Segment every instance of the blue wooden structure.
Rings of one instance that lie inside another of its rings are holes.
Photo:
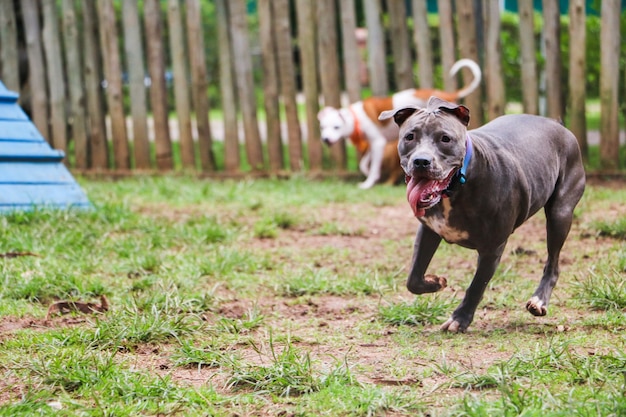
[[[53,150],[18,104],[18,94],[10,91],[0,81],[0,212],[19,210],[31,210],[35,208],[89,208],[91,204],[83,191],[62,162],[64,155],[63,151]]]

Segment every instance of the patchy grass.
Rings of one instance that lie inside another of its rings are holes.
[[[607,236],[618,239],[622,240],[626,240],[626,218],[621,218],[616,220],[610,221],[598,221],[594,223],[594,228],[596,228],[601,236]]]
[[[475,270],[475,252],[442,243],[428,271],[447,278],[449,287],[437,294],[414,297],[404,287],[417,222],[406,205],[404,187],[378,187],[365,191],[341,181],[275,180],[216,181],[167,176],[158,178],[140,177],[113,182],[79,180],[94,204],[93,211],[38,211],[0,216],[0,301],[0,416],[61,415],[145,415],[226,416],[239,415],[350,416],[621,415],[626,413],[626,317],[624,227],[626,192],[622,182],[590,184],[576,212],[576,219],[562,255],[561,276],[546,317],[531,317],[523,307],[538,283],[545,258],[545,227],[540,214],[515,232],[467,334],[450,335],[437,329],[456,307]],[[57,300],[94,302],[103,294],[109,299],[110,311],[89,316],[78,312],[46,318],[48,307]]]

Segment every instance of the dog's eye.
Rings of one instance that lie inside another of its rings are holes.
[[[406,141],[410,141],[414,140],[414,134],[412,133],[407,133],[409,134],[405,135],[404,140]]]
[[[447,143],[451,141],[451,138],[449,136],[445,135],[443,135],[441,139],[442,142]]]
[[[336,130],[339,130],[340,128],[340,126],[334,126],[335,131]]]

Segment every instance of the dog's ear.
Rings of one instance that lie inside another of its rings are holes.
[[[439,107],[439,111],[440,110],[453,115],[459,119],[463,125],[467,127],[469,125],[470,117],[470,112],[468,108],[462,105],[445,105]]]
[[[328,113],[333,110],[334,110],[334,108],[327,106],[326,106],[319,111],[317,115],[318,121],[320,121],[326,116],[324,115]]]
[[[387,120],[392,117],[397,125],[400,126],[412,115],[419,109],[415,107],[409,107],[405,108],[391,110],[388,110],[381,112],[378,118],[381,121]]]

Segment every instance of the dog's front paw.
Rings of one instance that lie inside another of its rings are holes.
[[[440,291],[446,288],[447,286],[447,280],[445,277],[439,276],[433,274],[429,274],[424,277],[424,279],[425,283],[430,287],[436,289],[432,292]]]
[[[367,180],[360,183],[359,183],[358,187],[361,189],[368,189],[373,187],[375,183],[374,181],[369,181]]]
[[[422,277],[410,278],[407,283],[407,287],[410,292],[414,294],[419,294],[432,293],[440,291],[447,287],[447,282],[446,278],[431,274],[429,274]]]
[[[529,312],[535,316],[545,316],[547,313],[547,305],[541,300],[538,297],[534,296],[526,303],[526,308]]]

